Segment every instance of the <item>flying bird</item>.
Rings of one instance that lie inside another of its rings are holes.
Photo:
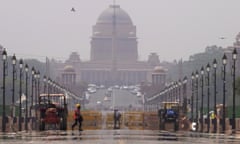
[[[71,10],[73,12],[75,12],[76,11],[74,7],[72,7]]]
[[[221,37],[218,39],[226,39],[226,37]]]

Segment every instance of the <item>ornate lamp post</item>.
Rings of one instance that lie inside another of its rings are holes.
[[[12,102],[11,113],[11,117],[14,118],[15,116],[15,85],[16,75],[15,77],[16,69],[15,70],[16,62],[16,58],[15,53],[12,57],[12,64],[13,68],[12,73],[13,71],[12,75],[13,73],[12,78]]]
[[[19,131],[23,130],[22,129],[22,77],[23,65],[23,61],[24,60],[20,59],[19,64],[20,72],[20,76],[19,74],[20,78],[20,82],[19,85],[20,83],[19,94],[19,119],[18,117]]]
[[[201,113],[200,111],[201,126],[201,132],[203,132],[204,119],[203,118],[203,108],[204,94],[204,88],[203,90],[204,82],[204,69],[202,65],[201,70],[201,111],[200,109]]]
[[[182,105],[182,98],[181,93],[182,81],[180,79],[178,82],[178,99],[180,104]]]
[[[6,130],[6,112],[5,97],[5,88],[6,72],[7,57],[7,53],[5,48],[2,53],[3,67],[3,85],[2,87],[3,93],[2,97],[3,96],[2,112],[3,110],[2,114],[2,132],[5,132]]]
[[[192,90],[191,103],[191,117],[192,123],[194,118],[193,113],[194,99],[194,82],[195,76],[193,72],[191,76],[192,82]]]
[[[208,63],[206,67],[207,75],[207,123],[208,121],[207,126],[207,133],[209,133],[210,125],[209,108],[209,104],[210,102],[209,98],[210,100],[210,81],[209,83],[210,77],[210,64]]]
[[[187,77],[185,76],[183,80],[183,113],[186,114],[187,112]]]
[[[40,71],[38,71],[37,74],[37,95],[38,103],[40,106]]]
[[[216,116],[217,112],[216,103],[216,93],[217,95],[216,86],[216,77],[217,63],[216,59],[215,58],[213,62],[214,74],[214,133],[218,132],[217,131],[217,121]]]
[[[225,133],[225,116],[226,118],[225,113],[225,104],[226,90],[226,67],[227,61],[227,57],[224,53],[223,59],[222,57],[223,69],[223,108],[222,123],[222,132]]]
[[[196,131],[198,131],[198,124],[199,120],[198,113],[198,80],[199,74],[197,70],[195,74],[196,79],[195,83],[196,81]]]
[[[34,95],[35,93],[34,98],[34,103],[35,117],[36,115],[37,110],[36,112],[37,109],[36,108],[37,102],[37,75],[38,75],[37,71],[35,71],[34,76],[34,84],[35,88],[34,86],[35,90],[33,91],[35,91]]]
[[[26,73],[25,83],[26,84],[25,87],[26,103],[25,112],[25,130],[28,130],[28,125],[27,127],[28,123],[28,72],[29,68],[27,64],[25,66],[25,75]]]
[[[236,116],[235,106],[236,104],[235,100],[236,90],[236,82],[235,84],[236,80],[235,76],[236,72],[236,65],[237,55],[237,51],[235,47],[232,54],[233,64],[232,68],[233,72],[232,70],[233,82],[233,105],[232,120],[232,133],[235,134],[236,130],[236,120],[235,122]]]
[[[180,101],[178,99],[178,82],[174,82],[174,96],[175,102],[176,102]]]
[[[51,80],[52,79],[48,78],[48,87],[47,85],[48,89],[48,106],[50,103],[50,90]]]
[[[44,94],[46,94],[46,88],[47,78],[44,74],[43,81],[44,84],[43,87]],[[43,101],[45,104],[45,97],[43,97]]]
[[[39,89],[38,83],[40,75],[39,74],[39,70],[37,73],[36,71],[34,75],[35,83],[35,103],[34,107],[35,113],[35,117],[34,121],[35,125],[35,130],[37,127],[37,123],[38,125],[37,118],[37,106],[40,106],[37,104],[41,104],[37,102],[40,100],[39,99],[39,95],[38,97],[39,93],[38,89]]]
[[[32,83],[31,94],[31,100],[30,113],[30,118],[32,118],[32,112],[33,104],[34,90],[34,79],[35,69],[33,66],[31,70],[32,77],[32,81],[31,85]]]

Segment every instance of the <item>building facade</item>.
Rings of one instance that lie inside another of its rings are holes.
[[[77,52],[71,53],[69,58],[65,63],[61,63],[54,61],[50,61],[50,68],[58,79],[61,82],[65,83],[67,74],[66,69],[67,68],[71,67],[75,74],[74,77],[77,81],[75,82],[84,81],[88,83],[107,85],[131,85],[138,84],[142,82],[152,82],[152,73],[155,67],[160,65],[159,56],[155,53],[150,54],[147,61],[138,61],[138,45],[136,31],[136,27],[133,23],[129,15],[118,5],[111,5],[102,12],[98,18],[96,23],[93,27],[91,39],[91,52],[90,61],[82,61],[80,57]]]

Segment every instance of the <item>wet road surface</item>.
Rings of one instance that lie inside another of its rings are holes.
[[[207,134],[192,133],[190,132],[185,133],[181,132],[175,133],[154,131],[148,130],[87,130],[80,133],[77,131],[72,132],[70,131],[65,132],[57,131],[33,132],[10,133],[0,134],[0,143],[13,144],[67,144],[65,143],[72,144],[78,143],[85,144],[144,144],[148,143],[155,144],[197,144],[206,143],[210,144],[214,143],[239,144],[240,142],[240,137],[236,136],[230,136]]]

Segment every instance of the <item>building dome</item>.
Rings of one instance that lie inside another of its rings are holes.
[[[97,23],[98,24],[102,24],[111,23],[109,24],[113,23],[114,11],[115,8],[115,13],[116,21],[117,25],[118,23],[125,24],[132,24],[132,21],[129,15],[122,9],[121,9],[119,5],[110,5],[109,8],[108,8],[102,12],[98,18]]]
[[[166,71],[163,67],[159,66],[156,66],[153,71],[155,73],[166,73]]]
[[[68,65],[64,67],[64,72],[69,72],[67,73],[71,72],[69,73],[75,73],[75,69],[72,67],[74,66]]]

